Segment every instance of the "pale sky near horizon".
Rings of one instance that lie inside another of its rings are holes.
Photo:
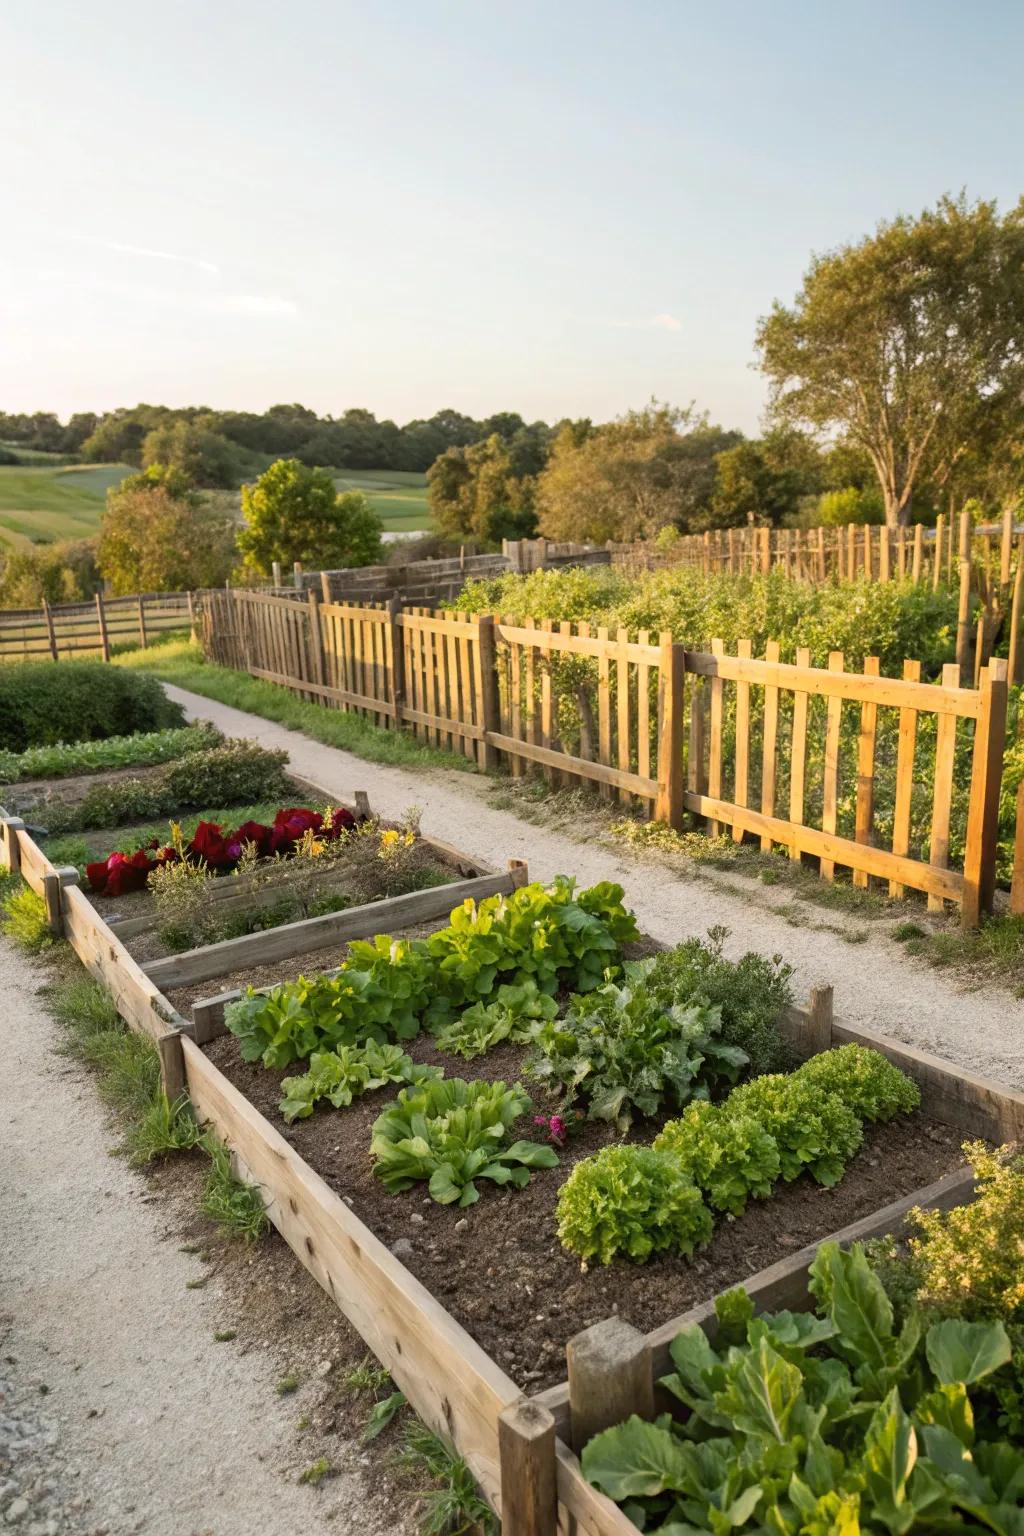
[[[101,410],[142,401],[255,409],[294,399],[333,415],[357,405],[401,422],[449,405],[477,416],[512,408],[529,418],[589,415],[602,420],[654,397],[706,407],[721,423],[756,432],[766,393],[752,364],[756,317],[794,294],[810,256],[961,187],[1010,207],[1024,192],[1024,8],[1007,0],[854,0],[849,4],[572,0],[499,6],[487,0],[206,1],[0,1],[0,410]]]

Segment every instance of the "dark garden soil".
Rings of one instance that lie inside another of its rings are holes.
[[[47,807],[78,804],[96,784],[114,784],[126,779],[146,781],[166,773],[168,763],[113,769],[105,769],[85,774],[55,779],[21,780],[14,784],[3,786],[4,803],[11,814],[24,816],[28,813],[44,821]],[[88,833],[90,837],[104,834]]]
[[[752,1202],[741,1218],[719,1220],[711,1243],[691,1260],[663,1255],[642,1266],[621,1260],[585,1271],[557,1242],[555,1212],[556,1196],[573,1163],[616,1138],[612,1127],[592,1122],[562,1151],[558,1169],[536,1171],[525,1190],[503,1190],[483,1180],[479,1202],[466,1210],[439,1205],[427,1196],[425,1184],[392,1196],[372,1173],[369,1148],[372,1123],[394,1094],[377,1093],[343,1111],[323,1109],[289,1127],[278,1112],[281,1079],[302,1071],[301,1063],[284,1072],[242,1062],[234,1037],[223,1037],[206,1048],[214,1062],[387,1245],[398,1248],[403,1262],[501,1366],[523,1387],[536,1392],[565,1379],[564,1345],[574,1333],[614,1313],[646,1332],[802,1247],[939,1178],[963,1164],[960,1131],[919,1114],[865,1131],[865,1143],[838,1187],[827,1191],[806,1177],[780,1189],[770,1200]],[[424,1036],[408,1048],[415,1060],[442,1065],[448,1075],[514,1082],[522,1077],[525,1050],[505,1045],[470,1063],[440,1053]],[[546,1132],[527,1115],[515,1127],[514,1135],[542,1141]],[[649,1121],[636,1139],[650,1140],[658,1126]]]

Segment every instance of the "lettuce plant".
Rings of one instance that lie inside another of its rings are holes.
[[[572,998],[565,1018],[542,1027],[537,1036],[537,1050],[527,1069],[536,1080],[560,1089],[570,1101],[578,1094],[587,1100],[589,1117],[615,1121],[621,1130],[628,1129],[634,1114],[654,1115],[665,1105],[681,1107],[694,1097],[706,1097],[712,1087],[723,1081],[735,1082],[749,1059],[741,1049],[720,1040],[720,1010],[698,1004],[663,1006],[646,988],[651,961],[627,964],[623,983],[608,982],[587,996]]]
[[[562,1245],[585,1261],[595,1259],[606,1266],[618,1254],[644,1263],[653,1253],[667,1250],[689,1256],[712,1235],[712,1218],[698,1189],[673,1156],[644,1146],[615,1144],[577,1163],[559,1192],[557,1207],[558,1235]]]
[[[594,1437],[582,1450],[586,1478],[619,1504],[640,1529],[672,1536],[701,1530],[723,1536],[735,1529],[786,1536],[858,1536],[859,1532],[891,1533],[982,1530],[1020,1536],[1024,1498],[1024,1450],[993,1434],[983,1408],[991,1379],[1011,1358],[1011,1345],[1002,1323],[949,1320],[925,1327],[916,1313],[898,1330],[887,1296],[858,1244],[847,1253],[833,1243],[823,1245],[811,1270],[817,1312],[757,1315],[742,1291],[719,1300],[724,1348],[714,1348],[698,1325],[682,1330],[671,1347],[674,1370],[661,1384],[685,1406],[685,1423],[665,1413],[652,1423],[635,1417]]]
[[[704,1194],[705,1199],[716,1210],[740,1216],[749,1198],[766,1198],[781,1175],[781,1160],[776,1140],[753,1115],[729,1112],[726,1105],[697,1102],[687,1107],[681,1118],[668,1122],[653,1143],[655,1150],[667,1152],[674,1156]]]
[[[416,1084],[442,1076],[438,1068],[415,1063],[398,1045],[384,1044],[369,1039],[362,1045],[340,1045],[335,1052],[314,1052],[310,1059],[308,1072],[300,1076],[285,1078],[282,1083],[283,1098],[279,1107],[287,1122],[310,1116],[316,1104],[325,1099],[335,1108],[346,1107],[363,1094],[393,1083]]]
[[[861,1121],[836,1095],[824,1091],[802,1077],[798,1074],[768,1074],[742,1085],[730,1095],[727,1102],[729,1115],[741,1113],[753,1117],[774,1138],[780,1157],[782,1178],[788,1182],[807,1170],[820,1184],[830,1187],[839,1181],[850,1159],[860,1147],[864,1136]]]
[[[435,1032],[435,1043],[439,1049],[469,1060],[506,1041],[515,1044],[528,1044],[535,1038],[542,1021],[554,1019],[558,1014],[558,1005],[553,997],[540,991],[531,977],[517,984],[502,984],[493,1001],[476,1003],[451,1022]]]
[[[425,1179],[431,1196],[440,1203],[467,1206],[479,1199],[478,1178],[522,1188],[529,1182],[531,1168],[557,1167],[558,1159],[554,1149],[523,1140],[508,1142],[512,1124],[533,1106],[520,1085],[447,1079],[430,1081],[400,1091],[396,1100],[373,1124],[370,1149],[375,1172],[392,1194],[402,1191]]]
[[[908,1113],[919,1107],[921,1097],[917,1084],[878,1051],[852,1043],[841,1047],[828,1049],[809,1058],[799,1069],[796,1076],[824,1091],[838,1096],[863,1122],[888,1121],[898,1114]]]

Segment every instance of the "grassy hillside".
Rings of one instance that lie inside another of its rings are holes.
[[[105,503],[106,489],[134,471],[123,465],[97,465],[44,467],[0,466],[0,539],[16,546],[37,542],[50,542],[90,537],[96,533]]]
[[[346,471],[335,475],[335,482],[340,490],[359,490],[365,495],[382,521],[385,531],[417,531],[432,529],[433,523],[427,502],[427,486],[425,474],[386,470]]]
[[[0,466],[0,541],[16,546],[89,537],[97,533],[108,487],[134,471],[125,465],[67,465]],[[388,531],[412,531],[429,529],[433,526],[427,503],[426,477],[421,474],[393,471],[345,471],[334,476],[339,490],[358,490],[367,496]]]

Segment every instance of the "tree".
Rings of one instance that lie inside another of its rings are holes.
[[[757,340],[777,419],[841,431],[869,455],[882,495],[888,525],[908,522],[915,486],[926,477],[941,487],[970,446],[990,411],[1020,420],[1024,373],[1024,199],[1002,219],[993,201],[969,204],[964,196],[942,199],[934,210],[880,224],[873,236],[814,259],[791,309],[778,303],[758,327]]]
[[[811,440],[801,433],[777,428],[759,441],[744,441],[718,454],[715,460],[715,482],[711,506],[711,525],[719,527],[737,526],[753,521],[779,526],[797,515],[802,498],[819,490],[822,483],[821,454]]]
[[[52,604],[90,599],[101,586],[96,560],[95,540],[83,540],[50,544],[39,544],[6,552],[6,558],[0,557],[0,606],[33,608],[41,606],[44,599]]]
[[[653,536],[669,522],[686,531],[706,524],[714,481],[715,455],[739,441],[741,436],[712,425],[692,407],[682,410],[653,402],[651,406],[594,429],[587,423],[560,426],[547,465],[537,484],[537,505],[541,533],[552,539],[575,541],[629,541]]]
[[[328,471],[303,465],[296,459],[281,459],[270,466],[253,485],[242,486],[243,528],[237,539],[246,569],[259,576],[270,576],[275,560],[289,566],[297,560],[319,568],[348,567],[373,563],[381,556],[380,520],[361,493],[339,494]]]
[[[148,432],[142,444],[141,459],[144,470],[154,465],[175,467],[195,486],[214,488],[230,488],[237,485],[240,475],[239,450],[225,437],[194,422],[179,420],[156,427]]]
[[[229,514],[196,492],[178,467],[155,465],[108,490],[106,510],[101,523],[97,557],[99,569],[115,596],[147,591],[180,591],[221,585],[229,576],[235,558],[234,522]]]
[[[538,463],[538,447],[525,428],[508,444],[496,432],[483,442],[464,447],[451,447],[440,456],[427,472],[429,504],[442,533],[451,540],[495,543],[504,538],[529,537],[535,530],[534,494],[535,478],[533,467]]]

